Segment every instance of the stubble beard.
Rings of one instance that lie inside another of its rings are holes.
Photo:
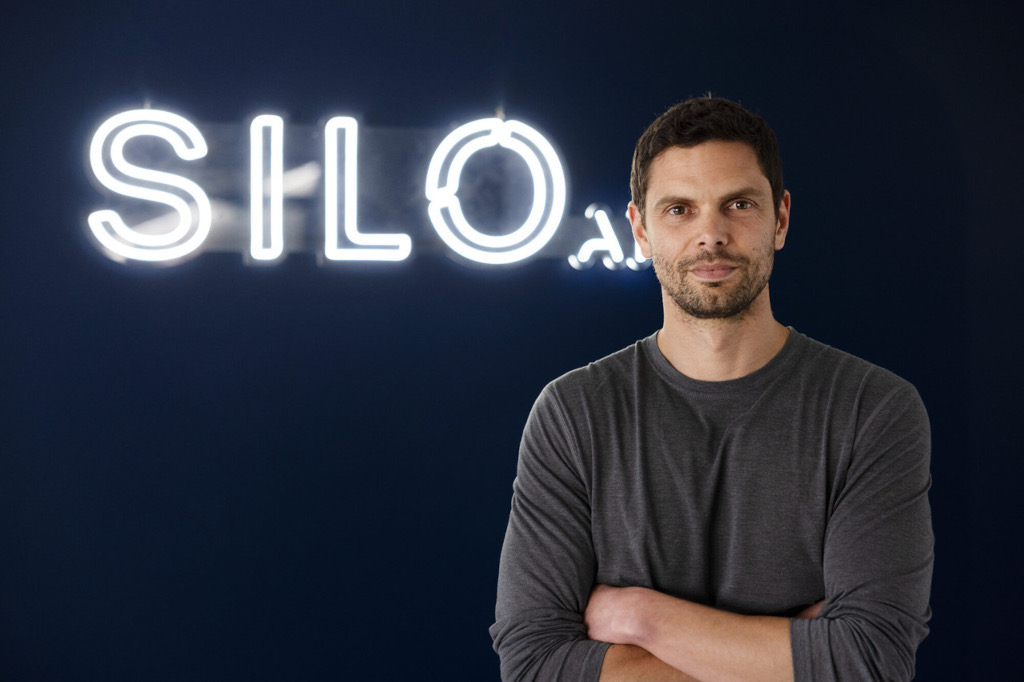
[[[753,261],[745,257],[732,255],[723,249],[704,251],[692,258],[676,262],[668,262],[655,254],[653,260],[654,269],[663,289],[682,312],[694,318],[703,320],[736,318],[744,315],[768,284],[773,267],[774,257],[774,246],[768,243],[762,258]],[[725,281],[705,282],[697,281],[689,272],[694,266],[711,262],[722,262],[738,267],[741,271],[736,282],[731,278]]]

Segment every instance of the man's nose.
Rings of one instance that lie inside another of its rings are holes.
[[[726,246],[729,242],[729,227],[725,218],[717,211],[706,211],[700,216],[698,227],[698,245],[703,248],[710,248],[718,246]]]

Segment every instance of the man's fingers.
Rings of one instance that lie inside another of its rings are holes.
[[[794,618],[802,619],[817,618],[824,602],[824,599],[807,607],[794,616]]]

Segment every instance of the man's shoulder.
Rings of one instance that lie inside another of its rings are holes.
[[[887,385],[903,385],[910,386],[909,382],[892,371],[850,352],[826,344],[792,329],[793,339],[797,347],[796,354],[799,366],[810,373],[829,378],[840,376],[853,379],[865,379]]]
[[[849,400],[862,406],[883,404],[893,400],[920,404],[921,400],[913,384],[896,373],[861,357],[813,339],[793,330],[797,346],[793,366],[796,380],[806,388],[817,387],[819,393],[826,393],[840,403]]]
[[[617,388],[624,384],[630,383],[637,373],[639,364],[647,362],[645,345],[649,343],[653,336],[641,339],[628,346],[578,368],[569,371],[550,382],[545,389],[544,393],[567,394],[596,391],[602,388]]]

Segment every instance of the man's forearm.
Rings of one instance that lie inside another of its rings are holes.
[[[647,628],[642,629],[638,644],[667,663],[705,682],[750,681],[793,682],[793,671],[789,619],[761,616],[741,616],[658,594]]]
[[[696,679],[671,666],[644,649],[631,645],[613,644],[606,652],[601,670],[599,682],[630,682],[640,679],[652,682],[698,682]]]
[[[643,588],[615,588],[599,585],[593,592],[585,617],[591,639],[639,647],[673,668],[705,682],[741,680],[791,681],[793,677],[789,619],[763,616],[743,616],[710,608]],[[616,652],[614,659],[605,657],[613,674],[619,665],[629,666],[625,654],[612,647],[608,653]],[[642,656],[637,656],[638,663],[646,663]]]

